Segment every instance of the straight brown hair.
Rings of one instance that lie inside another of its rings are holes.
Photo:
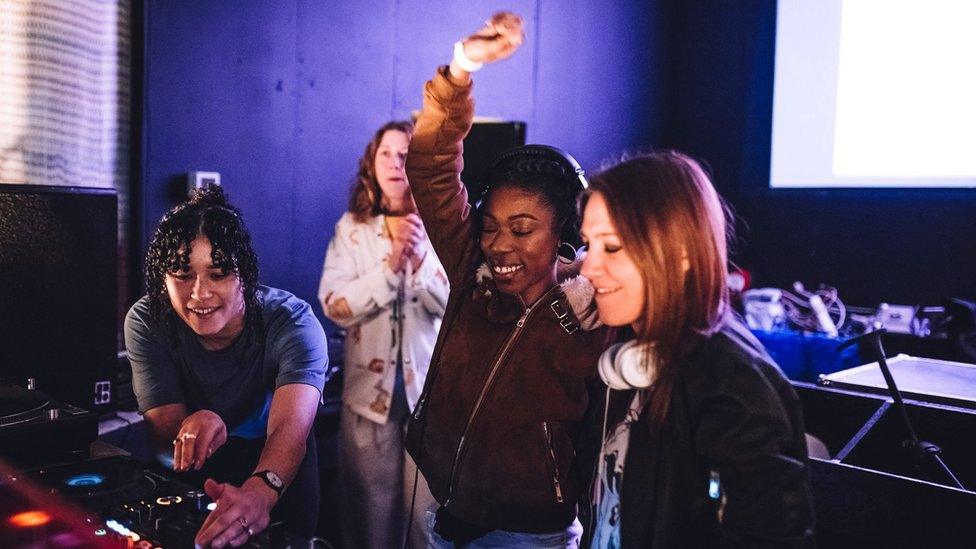
[[[600,193],[606,204],[614,227],[641,275],[646,293],[643,313],[635,328],[636,339],[653,344],[656,352],[656,380],[651,389],[649,404],[652,427],[660,428],[666,419],[677,374],[683,359],[708,336],[717,330],[728,305],[727,270],[728,266],[729,212],[701,165],[686,155],[672,150],[640,155],[623,161],[592,178],[588,189],[581,199],[583,208],[589,196]]]

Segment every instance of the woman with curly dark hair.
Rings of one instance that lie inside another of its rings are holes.
[[[411,188],[433,245],[451,282],[450,298],[424,390],[408,424],[407,444],[440,507],[430,516],[432,548],[529,547],[543,549],[577,547],[583,529],[577,518],[576,500],[583,486],[576,480],[583,463],[575,456],[575,445],[582,428],[599,357],[608,335],[595,324],[591,285],[571,272],[578,242],[576,195],[586,185],[581,166],[566,152],[544,145],[525,145],[503,153],[490,167],[471,201],[461,178],[463,140],[474,119],[471,71],[513,55],[523,42],[523,20],[511,12],[496,13],[481,29],[455,45],[455,57],[449,66],[441,67],[425,86],[423,106],[406,162]]]
[[[365,149],[350,196],[349,211],[338,221],[326,257],[318,296],[327,317],[347,330],[344,359],[343,408],[340,431],[339,477],[343,503],[341,517],[344,544],[348,547],[402,547],[405,531],[410,531],[409,547],[424,548],[429,543],[423,511],[435,506],[423,479],[419,478],[414,516],[406,517],[414,493],[415,465],[403,450],[404,425],[422,390],[448,294],[448,282],[442,266],[431,248],[414,203],[403,165],[414,125],[404,121],[393,121],[381,126]]]
[[[131,308],[124,322],[125,342],[133,372],[133,389],[162,459],[172,455],[172,468],[194,483],[206,478],[204,489],[217,505],[197,534],[196,543],[202,546],[240,545],[267,527],[273,514],[297,534],[308,537],[314,534],[319,498],[315,447],[310,432],[324,381],[324,371],[328,360],[325,336],[309,305],[287,292],[259,285],[257,258],[239,210],[228,202],[220,187],[211,187],[167,212],[156,229],[146,257],[147,294]]]

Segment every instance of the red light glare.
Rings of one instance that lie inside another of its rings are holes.
[[[12,526],[23,528],[29,528],[41,526],[51,521],[51,516],[47,513],[43,511],[26,511],[11,516],[8,521]]]

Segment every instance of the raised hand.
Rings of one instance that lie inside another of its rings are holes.
[[[508,58],[519,48],[524,41],[525,37],[522,18],[517,14],[510,12],[497,12],[487,21],[483,27],[468,37],[463,41],[465,57],[474,62],[490,63]]]
[[[174,448],[174,471],[180,472],[195,469],[200,470],[207,458],[227,441],[227,432],[225,424],[217,414],[209,410],[200,410],[184,418],[173,442]]]
[[[490,63],[504,59],[512,55],[521,45],[524,41],[523,23],[521,17],[511,12],[498,12],[480,29],[462,41],[463,46],[462,51],[468,61],[476,63]],[[470,78],[469,67],[465,67],[455,58],[448,67],[451,78],[461,85],[468,82]]]

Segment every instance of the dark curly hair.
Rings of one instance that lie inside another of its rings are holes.
[[[362,223],[382,213],[382,205],[383,193],[376,178],[375,169],[375,157],[383,137],[388,131],[399,131],[407,135],[408,139],[412,138],[414,127],[413,123],[406,121],[392,121],[385,124],[376,131],[359,161],[358,173],[350,191],[349,210],[356,221]]]
[[[239,209],[229,203],[223,189],[217,185],[196,192],[191,199],[178,205],[164,215],[155,231],[145,258],[145,273],[147,292],[150,297],[150,313],[154,319],[163,321],[169,329],[171,336],[175,336],[176,318],[165,284],[166,273],[186,272],[189,267],[192,240],[203,235],[211,242],[213,263],[225,274],[235,272],[241,280],[245,307],[245,332],[260,342],[263,333],[260,309],[256,296],[258,281],[258,261]]]
[[[582,244],[579,234],[580,218],[577,197],[585,187],[585,181],[576,161],[565,152],[552,147],[536,145],[525,145],[506,152],[489,169],[482,183],[481,198],[479,209],[481,215],[491,194],[501,188],[516,188],[535,194],[554,214],[553,234],[559,236],[560,240],[577,248]],[[482,216],[478,215],[479,223]]]

